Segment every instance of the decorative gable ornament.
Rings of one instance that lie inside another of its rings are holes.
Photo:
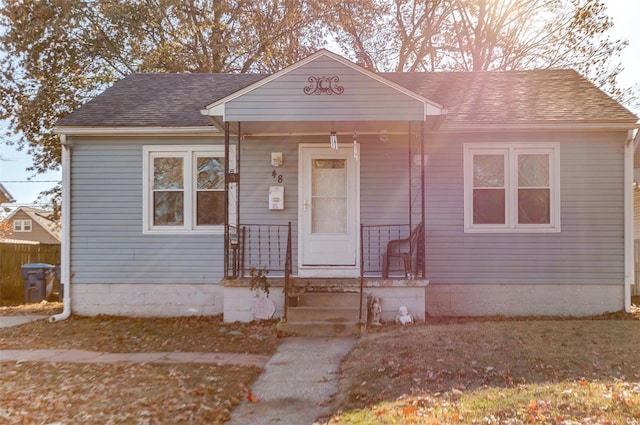
[[[344,87],[339,85],[338,84],[340,80],[338,76],[311,76],[307,78],[310,85],[306,86],[303,90],[306,95],[313,95],[311,94],[319,95],[323,94],[332,95],[341,95],[344,91]]]

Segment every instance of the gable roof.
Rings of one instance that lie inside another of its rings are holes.
[[[37,224],[46,231],[53,237],[59,241],[61,241],[61,229],[59,223],[52,219],[52,213],[51,211],[28,207],[21,206],[12,211],[3,221],[10,221],[19,211],[23,212],[31,218],[33,222]]]
[[[440,104],[422,96],[411,89],[398,84],[386,78],[381,74],[377,74],[325,49],[321,49],[315,53],[280,71],[266,77],[207,106],[202,111],[203,115],[219,117],[226,121],[230,109],[232,114],[228,121],[236,121],[236,117],[246,117],[247,111],[239,112],[237,107],[226,108],[229,104],[233,105],[235,100],[241,98],[243,103],[259,103],[268,98],[269,108],[263,109],[257,108],[250,111],[251,121],[344,121],[365,119],[386,121],[398,119],[394,111],[384,104],[392,99],[396,108],[401,108],[405,117],[414,116],[421,120],[425,119],[427,115],[441,115],[445,112]],[[329,71],[333,74],[331,82],[319,78],[317,73]],[[336,95],[319,97],[312,94],[328,93]],[[290,88],[298,87],[297,95],[292,95]],[[262,97],[252,95],[256,92],[262,92]],[[339,92],[334,92],[334,85],[339,86]],[[304,90],[300,90],[299,84],[303,81]],[[359,117],[353,110],[361,109]],[[344,89],[347,84],[351,87],[348,91]],[[308,95],[312,96],[313,101],[309,101]]]
[[[472,125],[565,123],[570,124],[623,124],[630,128],[636,128],[637,117],[573,70],[552,70],[485,72],[378,73],[362,70],[367,76],[387,80],[395,87],[403,88],[420,98],[432,101],[448,110],[444,125]],[[133,74],[116,83],[94,99],[59,121],[57,131],[61,133],[72,127],[188,127],[211,126],[209,119],[200,112],[204,107],[218,105],[224,98],[233,99],[237,95],[268,82],[275,74]],[[360,67],[334,54],[333,58],[354,67]]]
[[[15,200],[5,187],[0,182],[0,204],[5,203],[11,203],[15,202]]]

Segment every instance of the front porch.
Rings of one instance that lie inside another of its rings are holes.
[[[381,318],[383,322],[394,322],[400,306],[406,306],[415,321],[424,321],[426,317],[425,309],[426,303],[426,288],[429,282],[424,279],[389,278],[371,277],[360,279],[318,279],[290,277],[288,286],[286,290],[285,278],[268,278],[271,285],[269,297],[275,305],[276,310],[274,316],[298,331],[289,333],[298,333],[308,325],[308,329],[303,334],[336,334],[336,330],[344,329],[348,333],[358,333],[370,320],[369,310],[373,297],[381,300],[382,311]],[[249,290],[250,278],[231,278],[223,280],[224,314],[225,322],[247,322],[255,319],[252,307],[257,296],[265,296]],[[299,301],[309,294],[329,294],[328,298],[319,302],[311,301]],[[332,306],[345,313],[348,317],[343,317],[341,312],[328,311]],[[326,313],[330,314],[326,317],[321,316]]]

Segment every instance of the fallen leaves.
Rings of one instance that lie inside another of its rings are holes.
[[[74,348],[94,351],[117,352],[155,352],[159,351],[222,352],[232,352],[258,354],[273,354],[277,345],[277,333],[275,329],[275,321],[269,321],[246,323],[224,323],[221,315],[216,316],[198,316],[167,318],[134,318],[110,316],[100,316],[92,317],[72,316],[68,319],[57,323],[39,321],[0,330],[0,349]]]
[[[0,423],[13,424],[49,423],[78,424],[150,423],[169,424],[222,424],[227,420],[234,407],[241,402],[243,393],[234,382],[253,382],[259,374],[259,370],[254,368],[227,366],[197,365],[103,364],[93,364],[1,363],[3,372],[0,376],[0,390],[3,400],[0,410]]]
[[[242,392],[246,393],[246,399],[251,403],[256,403],[260,400],[259,396],[252,392],[244,383],[240,382],[238,385]]]
[[[371,424],[399,423],[487,424],[560,424],[567,425],[617,423],[640,424],[640,383],[640,365],[637,361],[637,342],[640,338],[640,322],[632,320],[541,320],[511,321],[504,320],[497,322],[486,321],[441,325],[429,324],[407,328],[390,326],[378,328],[363,338],[342,366],[341,390],[336,397],[340,412],[330,424],[352,423]]]

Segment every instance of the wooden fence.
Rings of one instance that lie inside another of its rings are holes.
[[[53,265],[60,265],[60,244],[32,244],[0,243],[0,305],[16,304],[20,304],[24,303],[24,281],[22,277],[22,265],[32,263],[45,263]]]

